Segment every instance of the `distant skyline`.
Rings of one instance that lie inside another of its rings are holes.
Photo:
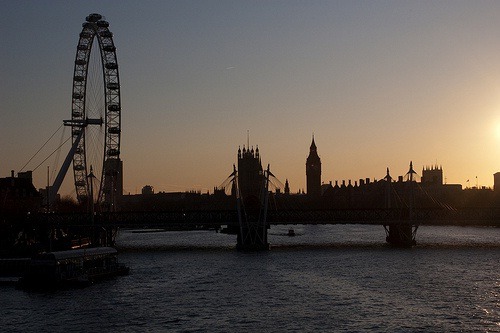
[[[158,191],[214,190],[229,175],[236,160],[238,147],[246,144],[249,130],[251,146],[259,146],[262,160],[283,183],[288,179],[293,193],[306,188],[305,164],[313,132],[321,161],[323,182],[383,178],[388,166],[393,177],[406,174],[410,160],[419,174],[424,166],[442,165],[447,183],[476,186],[492,186],[494,173],[500,169],[500,1],[150,1],[0,1],[3,13],[0,58],[0,98],[2,102],[0,116],[0,178],[20,169],[70,114],[73,65],[81,25],[89,13],[101,13],[109,22],[117,49],[122,95],[122,140],[121,155],[124,165],[124,193],[138,193],[144,185],[152,185]],[[45,187],[47,167],[54,168],[52,158],[33,173],[36,188]],[[60,193],[74,195],[70,171]],[[27,166],[28,170],[38,164],[49,154],[48,150]],[[69,148],[61,150],[60,162]],[[58,138],[52,142],[52,150],[58,145]]]

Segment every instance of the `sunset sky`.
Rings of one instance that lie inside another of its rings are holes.
[[[70,114],[73,67],[79,33],[86,16],[95,12],[106,16],[117,47],[122,99],[122,136],[121,157],[124,163],[124,192],[138,193],[144,185],[152,185],[156,191],[213,190],[231,173],[239,146],[246,144],[249,130],[251,146],[258,145],[263,161],[282,182],[289,180],[292,192],[305,188],[305,163],[313,133],[322,162],[322,179],[325,183],[337,180],[382,179],[388,166],[393,177],[405,174],[411,159],[419,175],[423,166],[442,165],[447,183],[476,186],[493,186],[493,173],[500,171],[500,1],[254,1],[22,1],[0,0],[2,15],[0,22],[0,102],[0,177],[6,177],[21,168]],[[33,173],[36,188],[45,186],[47,167],[55,168],[51,158]],[[59,136],[47,150],[28,165],[27,169],[35,168],[58,144]],[[73,194],[72,176],[69,172],[61,194]],[[61,156],[70,149],[66,145]]]

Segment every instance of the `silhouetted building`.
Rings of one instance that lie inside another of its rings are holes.
[[[306,177],[307,195],[312,198],[317,198],[321,196],[322,189],[321,188],[321,161],[319,155],[318,157],[317,148],[313,136],[309,154],[306,161]]]
[[[414,170],[411,162],[410,167],[406,176],[398,176],[395,182],[387,167],[385,177],[380,180],[360,179],[354,182],[342,180],[340,186],[337,180],[334,186],[330,184],[322,186],[324,191],[321,198],[321,206],[326,208],[343,209],[360,209],[408,207],[410,199],[415,202],[415,207],[426,208],[458,208],[466,204],[470,205],[472,200],[464,201],[465,197],[463,194],[461,185],[455,184],[444,184],[440,183],[442,176],[442,168],[428,168],[429,173],[424,173],[428,180],[424,182],[424,177],[418,182],[419,177]],[[415,184],[411,187],[409,185],[410,181]]]
[[[438,165],[430,167],[426,167],[422,169],[422,175],[421,182],[427,184],[437,184],[442,185],[443,183],[443,171],[442,167],[438,167]]]
[[[0,178],[0,214],[21,214],[29,212],[36,212],[40,209],[42,201],[40,195],[33,185],[32,180],[32,175],[31,171],[19,173],[17,178],[14,175],[14,171],[11,172],[11,177]]]
[[[285,182],[284,193],[286,194],[290,194],[290,189],[288,180],[287,178]]]
[[[493,175],[494,177],[494,190],[495,192],[499,192],[500,190],[500,172],[498,172]]]
[[[119,159],[108,159],[104,162],[105,164],[105,170],[106,174],[104,188],[103,190],[104,194],[104,201],[106,206],[108,206],[108,209],[112,211],[119,210],[121,203],[123,195],[123,162]]]
[[[240,192],[244,196],[259,197],[261,188],[263,181],[263,173],[258,146],[254,152],[253,147],[248,149],[243,146],[243,150],[238,149],[238,184]]]
[[[150,185],[146,185],[142,188],[141,193],[143,195],[152,195],[154,194],[154,190],[152,186]]]

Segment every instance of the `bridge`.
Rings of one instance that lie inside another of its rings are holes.
[[[237,235],[241,232],[239,221],[238,210],[192,210],[148,211],[96,213],[92,219],[88,214],[76,213],[43,213],[27,216],[25,222],[31,227],[37,225],[49,230],[61,228],[96,229],[107,238],[107,244],[113,243],[116,230],[120,228],[133,229],[158,229],[169,231],[211,230],[226,232]],[[391,231],[409,227],[411,231],[411,243],[396,244],[410,246],[414,244],[416,228],[423,226],[461,226],[500,227],[500,208],[469,208],[458,210],[430,209],[417,209],[413,211],[412,220],[402,219],[402,210],[394,209],[353,209],[331,210],[274,210],[268,211],[265,228],[266,230],[278,225],[350,224],[377,225],[384,227],[388,238]]]
[[[500,208],[469,208],[453,211],[449,211],[437,209],[415,210],[411,221],[401,219],[401,211],[393,209],[317,210],[301,210],[269,211],[267,218],[267,227],[274,225],[343,224],[351,224],[393,226],[409,224],[421,226],[481,226],[500,227]],[[47,223],[54,226],[67,227],[89,227],[93,225],[100,227],[139,229],[144,228],[172,230],[220,229],[224,226],[238,227],[238,210],[179,210],[177,211],[144,211],[128,212],[96,213],[93,222],[88,214],[76,213],[42,213],[30,216],[25,220],[34,223]]]

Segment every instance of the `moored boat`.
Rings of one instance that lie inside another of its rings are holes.
[[[96,248],[91,248],[51,252],[40,254],[32,258],[25,274],[19,281],[19,287],[27,289],[36,289],[55,288],[67,286],[83,286],[91,284],[97,281],[121,275],[127,275],[130,268],[117,262],[117,250],[110,247],[98,247]]]

